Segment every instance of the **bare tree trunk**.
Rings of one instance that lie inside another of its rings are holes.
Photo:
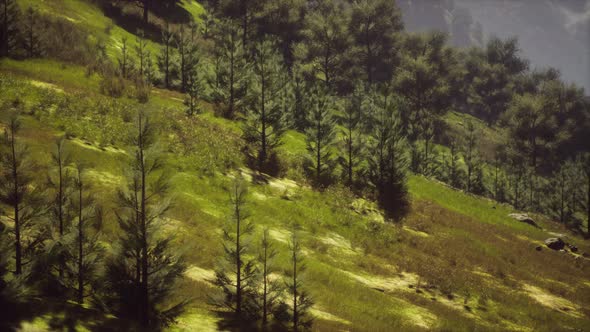
[[[22,249],[21,245],[20,222],[20,196],[18,188],[19,184],[18,168],[17,163],[16,157],[15,134],[15,128],[14,124],[11,124],[10,134],[11,134],[12,171],[13,189],[13,197],[14,201],[13,205],[14,215],[15,248],[15,261],[16,259],[15,274],[19,276],[22,272]]]
[[[241,219],[240,210],[238,200],[238,187],[236,186],[235,190],[236,200],[235,204],[236,222],[236,268],[237,273],[236,274],[236,315],[239,316],[241,315],[242,303],[242,288],[241,281],[242,283],[241,264],[241,237],[240,227]]]
[[[81,304],[83,303],[83,282],[84,278],[83,271],[83,240],[84,242],[83,233],[83,191],[80,170],[78,170],[78,180],[79,198],[79,202],[78,219],[79,217],[78,224],[78,303]]]

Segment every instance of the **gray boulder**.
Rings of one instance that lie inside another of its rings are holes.
[[[508,215],[510,216],[509,217],[513,218],[519,221],[530,225],[537,228],[540,228],[533,219],[526,214],[516,213],[512,213]]]
[[[556,250],[560,250],[564,249],[565,245],[565,242],[560,238],[549,238],[545,240],[545,245],[551,249]]]

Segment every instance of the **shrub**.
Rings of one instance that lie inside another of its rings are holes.
[[[100,90],[102,94],[115,98],[119,98],[122,97],[126,89],[126,85],[124,79],[111,73],[106,73],[102,78],[100,84]]]

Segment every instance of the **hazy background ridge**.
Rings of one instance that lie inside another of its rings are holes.
[[[448,32],[454,45],[462,47],[483,44],[491,35],[503,38],[517,36],[524,56],[531,60],[531,68],[555,67],[561,71],[565,80],[584,86],[587,96],[590,90],[590,0],[421,0],[400,0],[399,3],[402,10],[406,27],[410,31],[422,31],[435,29]]]

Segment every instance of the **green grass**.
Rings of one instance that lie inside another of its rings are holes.
[[[315,331],[380,331],[403,330],[473,331],[522,330],[549,331],[557,327],[583,330],[590,321],[590,265],[571,256],[543,249],[540,253],[533,249],[549,234],[508,218],[511,207],[455,190],[435,181],[419,176],[410,176],[411,211],[400,224],[385,223],[373,203],[360,200],[343,187],[335,186],[321,192],[312,190],[294,174],[287,173],[288,179],[269,179],[270,183],[250,183],[248,209],[256,230],[251,243],[259,241],[262,228],[271,227],[273,240],[280,252],[276,262],[280,275],[288,275],[289,261],[287,240],[292,229],[299,229],[308,268],[304,275],[305,285],[314,299]],[[167,216],[165,229],[175,234],[174,246],[186,257],[188,266],[210,273],[216,266],[223,252],[219,233],[229,214],[227,187],[235,176],[244,169],[240,123],[216,117],[208,104],[203,103],[206,113],[190,119],[184,115],[181,94],[154,88],[148,104],[139,104],[131,98],[122,98],[103,115],[97,114],[94,105],[110,101],[99,93],[99,79],[96,75],[86,76],[84,68],[47,60],[17,61],[3,59],[0,63],[0,104],[20,95],[29,113],[42,102],[76,94],[77,98],[71,102],[72,113],[64,113],[54,107],[24,117],[22,137],[40,164],[47,165],[54,138],[68,131],[76,133],[66,144],[76,158],[91,163],[89,177],[100,203],[112,211],[114,192],[122,186],[123,172],[129,159],[125,135],[130,127],[121,108],[146,109],[162,133],[160,143],[170,177],[170,198],[174,204]],[[208,296],[217,290],[208,281],[186,275],[175,292],[177,300],[188,297],[194,299],[170,331],[216,330],[218,320],[207,301]],[[50,15],[67,16],[109,40],[109,53],[116,55],[116,42],[123,36],[135,37],[115,25],[108,36],[106,28],[111,22],[90,2],[79,0],[34,2]],[[558,298],[564,298],[578,306],[579,318],[537,302],[523,287],[531,284]],[[304,134],[288,130],[279,151],[281,156],[294,165],[306,152]],[[106,217],[104,242],[112,242],[119,231],[112,213]],[[477,121],[485,145],[498,139],[498,132]],[[446,119],[457,131],[468,116],[451,112]],[[181,5],[196,18],[204,10],[196,2],[184,0]],[[541,219],[540,224],[548,230],[563,232],[563,228]],[[30,322],[41,329],[51,317],[40,316]],[[579,238],[571,237],[582,251],[589,252],[590,247]],[[370,212],[358,212],[352,207],[360,201]],[[112,133],[105,135],[103,123],[107,118]],[[108,136],[108,145],[99,144]],[[418,279],[422,288],[416,292]],[[33,2],[22,0],[22,6]]]
[[[94,74],[90,76],[87,76],[84,69],[79,66],[65,64],[54,60],[39,59],[22,61],[7,59],[2,59],[0,62],[0,71],[8,73],[12,76],[22,77],[43,82],[57,85],[61,88],[74,88],[87,90],[98,92],[100,79],[98,75]]]

